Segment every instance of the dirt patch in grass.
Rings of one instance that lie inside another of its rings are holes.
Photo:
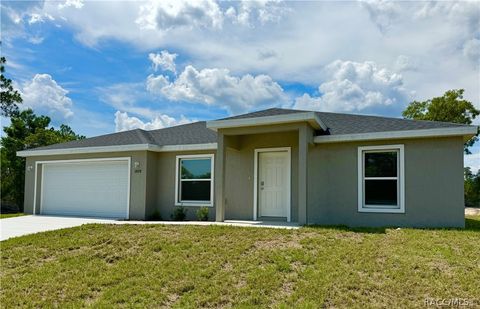
[[[259,240],[254,243],[254,246],[255,250],[261,249],[272,250],[270,249],[279,250],[290,249],[295,248],[293,249],[298,249],[302,248],[302,246],[299,242],[299,238],[295,238],[293,239],[275,239],[263,240]]]

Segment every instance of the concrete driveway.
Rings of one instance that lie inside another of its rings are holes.
[[[98,218],[65,217],[61,216],[28,215],[25,216],[9,218],[0,220],[0,229],[1,233],[0,241],[15,237],[47,231],[73,227],[91,223],[114,224],[140,224],[138,225],[149,224],[178,225],[198,225],[202,226],[215,225],[243,227],[273,228],[288,229],[297,229],[301,226],[295,223],[267,221],[249,221],[227,220],[224,222],[200,221],[132,221]]]
[[[62,217],[58,216],[38,216],[29,215],[3,219],[0,220],[0,240],[2,241],[10,238],[47,231],[73,227],[91,223],[114,223],[115,220],[91,218]]]

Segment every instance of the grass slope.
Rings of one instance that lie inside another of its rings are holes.
[[[26,214],[22,213],[10,213],[6,214],[0,213],[0,219],[12,218],[15,217],[23,216]]]
[[[462,230],[376,229],[317,228],[311,227],[293,230],[207,226],[113,225],[91,225],[11,239],[1,243],[1,275],[0,302],[4,308],[21,306],[36,307],[81,307],[91,305],[97,307],[123,306],[154,307],[293,307],[425,307],[425,298],[476,298],[480,304],[480,217],[467,218],[467,228]]]

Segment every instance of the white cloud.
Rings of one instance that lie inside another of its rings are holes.
[[[468,155],[464,155],[464,163],[465,167],[470,167],[473,173],[476,173],[479,169],[480,171],[480,152],[476,152],[478,153],[473,153]],[[472,148],[472,152],[474,151]]]
[[[196,103],[202,103],[208,105],[215,105],[228,110],[233,113],[238,113],[273,105],[278,105],[285,102],[286,97],[281,86],[277,83],[268,75],[261,75],[253,76],[249,74],[240,77],[232,76],[229,70],[216,68],[210,69],[203,69],[199,71],[189,64],[175,81],[170,83],[165,77],[161,75],[156,77],[151,74],[147,79],[147,88],[151,93],[161,94],[170,100],[177,101],[186,101]]]
[[[337,60],[326,67],[326,72],[329,80],[323,83],[319,87],[320,96],[315,97],[305,94],[295,100],[295,107],[299,109],[309,109],[327,111],[348,111],[346,112],[360,111],[374,107],[382,107],[407,103],[409,95],[403,86],[402,75],[388,71],[387,69],[378,67],[375,62],[368,61],[360,63],[358,62]]]
[[[0,35],[2,42],[10,40],[15,37],[29,37],[25,32],[25,24],[29,25],[44,20],[44,15],[41,11],[42,7],[42,3],[33,1],[0,1],[1,27]]]
[[[418,63],[409,57],[404,55],[401,55],[397,57],[395,64],[395,70],[400,71],[398,72],[405,71],[415,71],[418,67]]]
[[[371,0],[369,1],[360,1],[361,5],[367,10],[372,21],[378,28],[382,33],[385,33],[397,19],[400,13],[401,7],[395,1],[383,0]]]
[[[115,116],[115,128],[116,132],[130,130],[139,128],[146,130],[152,130],[159,129],[167,127],[190,123],[191,121],[183,116],[180,117],[180,119],[176,119],[167,115],[161,114],[154,117],[151,121],[145,122],[136,117],[129,116],[127,112],[116,111]]]
[[[29,24],[32,24],[44,22],[43,16],[39,14],[35,13],[31,13],[33,14],[30,14],[30,19],[28,21]]]
[[[72,107],[74,102],[67,96],[68,91],[60,86],[49,74],[36,74],[31,81],[25,82],[20,89],[23,100],[22,106],[31,108],[36,112],[40,114],[45,114],[55,119],[65,120],[71,118],[73,115]]]
[[[150,1],[140,7],[140,14],[136,21],[143,29],[153,29],[168,30],[181,27],[193,28],[191,27],[221,28],[223,21],[223,14],[218,4],[212,0],[190,0],[186,1],[168,0],[162,1]]]
[[[463,47],[463,54],[469,59],[473,62],[477,63],[477,65],[480,61],[480,40],[475,38],[466,42]]]
[[[187,0],[183,1],[169,0],[127,1],[120,2],[110,1],[95,1],[67,0],[63,2],[53,1],[14,1],[2,2],[2,35],[8,30],[10,36],[17,36],[24,35],[24,26],[30,20],[35,23],[47,20],[47,15],[55,20],[55,25],[59,27],[65,25],[74,30],[76,39],[88,46],[97,46],[99,40],[111,38],[128,42],[144,49],[156,48],[167,45],[171,42],[180,42],[192,35],[198,39],[203,37],[208,33],[212,34],[211,39],[224,28],[226,20],[231,22],[227,25],[239,25],[238,19],[244,18],[244,23],[253,26],[258,24],[263,26],[271,22],[276,22],[285,15],[286,9],[282,2],[277,0],[269,0],[226,2],[214,0]],[[231,15],[230,6],[236,7],[241,16]]]
[[[440,1],[436,2],[400,1],[380,2],[379,7],[371,10],[379,13],[371,16],[365,4],[346,1],[268,2],[267,9],[274,5],[286,9],[287,14],[281,15],[281,22],[275,22],[277,12],[272,19],[260,16],[269,16],[251,9],[247,24],[258,26],[253,30],[237,21],[242,15],[242,2],[232,1],[216,2],[223,16],[222,27],[216,27],[201,14],[193,15],[186,11],[190,19],[201,18],[183,26],[174,20],[182,20],[181,16],[156,11],[140,10],[144,2],[85,1],[81,10],[71,6],[59,10],[57,2],[48,1],[43,5],[25,8],[23,1],[3,1],[2,6],[2,17],[11,13],[7,6],[21,6],[11,18],[2,18],[2,42],[11,28],[23,24],[28,28],[29,13],[47,13],[54,17],[57,23],[73,31],[76,38],[84,44],[102,49],[98,42],[111,39],[131,44],[146,53],[167,48],[184,53],[186,61],[196,68],[228,68],[234,76],[265,74],[278,81],[291,84],[319,85],[330,80],[324,74],[323,67],[337,59],[347,59],[361,63],[366,60],[372,60],[382,67],[390,67],[402,74],[405,88],[415,90],[420,101],[440,95],[447,89],[464,88],[466,97],[480,107],[478,97],[480,86],[477,61],[476,42],[480,37],[478,33],[478,1]],[[399,55],[406,55],[416,68],[402,69],[395,64]],[[150,29],[142,29],[136,21],[150,16]],[[171,18],[174,22],[168,31],[160,27],[162,23],[166,25]],[[274,21],[262,24],[262,20]],[[155,18],[160,15],[160,24]],[[372,7],[377,2],[369,2]],[[385,30],[379,32],[379,27]]]
[[[459,47],[463,49],[463,53],[468,59],[477,64],[480,57],[480,3],[477,1],[431,1],[424,4],[423,7],[415,14],[419,18],[436,18],[441,17],[447,21],[451,27],[459,30],[458,37],[453,39],[462,41],[464,43]]]
[[[170,71],[174,73],[176,73],[176,71],[175,60],[178,55],[175,53],[169,53],[168,51],[164,50],[160,52],[162,53],[151,53],[149,54],[149,58],[155,71],[156,71],[160,68],[164,71]]]
[[[59,9],[63,9],[65,8],[72,7],[77,9],[81,9],[84,5],[84,1],[82,0],[67,0],[63,3],[59,3],[58,6]]]
[[[280,0],[249,0],[234,2],[227,8],[222,8],[219,1],[209,0],[189,0],[185,1],[167,0],[162,1],[150,1],[140,7],[140,14],[136,21],[143,29],[150,29],[167,30],[185,27],[192,29],[193,28],[222,29],[225,16],[234,23],[252,27],[259,22],[262,26],[270,22],[278,22],[287,11]]]
[[[269,22],[278,22],[286,13],[288,11],[286,7],[282,5],[282,1],[274,0],[263,0],[255,1],[249,0],[239,1],[237,9],[231,6],[225,11],[225,16],[237,24],[253,27],[258,22],[263,25]]]
[[[179,112],[179,108],[174,105],[173,108],[168,106],[164,101],[162,105],[157,105],[158,100],[152,100],[152,96],[145,91],[144,84],[140,83],[119,83],[107,87],[97,88],[101,101],[112,107],[116,110],[114,123],[116,131],[123,131],[138,128],[150,130],[173,126],[192,122],[193,120],[186,117]]]
[[[460,49],[467,58],[473,62],[478,63],[478,54],[477,42],[480,37],[480,5],[478,1],[435,1],[400,3],[400,2],[381,0],[361,2],[363,7],[367,9],[371,19],[382,33],[401,27],[410,28],[405,23],[414,24],[421,24],[427,21],[431,24],[438,22],[444,27],[448,27],[447,31],[437,30],[437,33],[444,32],[440,35],[436,35],[437,38],[442,38],[448,46]],[[413,32],[417,29],[412,28]]]
[[[40,36],[32,36],[27,39],[30,43],[37,45],[40,44],[44,41],[45,38]]]
[[[154,76],[156,75],[151,74],[147,77],[146,86],[146,90],[154,94],[161,94],[163,88],[168,86],[170,83],[168,77],[169,76],[160,75]]]
[[[142,105],[140,104],[144,101],[148,101],[147,93],[145,92],[143,83],[120,83],[105,87],[97,88],[98,93],[99,91],[100,100],[116,109],[135,114],[146,118],[150,118],[157,113],[148,106]]]

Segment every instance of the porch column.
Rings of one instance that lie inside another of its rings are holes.
[[[215,199],[216,215],[215,220],[219,222],[223,222],[225,215],[225,200],[224,196],[225,190],[225,153],[226,155],[225,146],[225,137],[223,133],[217,132],[217,151],[215,161],[215,191],[214,189]]]
[[[298,160],[298,224],[307,224],[307,214],[308,192],[307,188],[308,182],[308,156],[309,146],[313,141],[313,130],[309,125],[305,124],[299,128],[298,151],[299,151]]]

